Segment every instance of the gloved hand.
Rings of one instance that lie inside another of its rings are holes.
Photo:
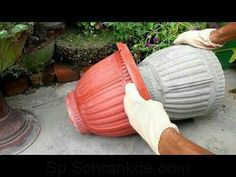
[[[162,133],[166,128],[171,127],[175,128],[178,132],[178,129],[176,125],[170,122],[170,120],[166,112],[163,107],[162,103],[156,101],[150,100],[147,101],[142,98],[139,93],[134,83],[129,83],[125,86],[124,107],[125,111],[128,117],[129,121],[131,125],[136,131],[150,146],[156,154],[160,154],[158,150],[158,146],[160,139]]]
[[[209,37],[211,32],[215,30],[217,30],[213,28],[209,28],[211,29],[199,30],[194,30],[185,32],[179,35],[175,41],[174,42],[175,45],[183,44],[187,44],[192,46],[204,49],[213,49],[218,48],[223,46],[224,45],[216,44],[211,42]]]

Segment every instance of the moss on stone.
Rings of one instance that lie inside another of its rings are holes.
[[[22,65],[27,68],[30,72],[38,72],[44,69],[46,65],[50,63],[54,53],[54,47],[55,43],[53,39],[52,41],[49,41],[42,44],[37,48],[36,48],[32,51],[22,55]]]
[[[102,47],[107,44],[114,43],[116,42],[113,36],[112,32],[107,31],[94,34],[87,35],[81,34],[74,30],[75,31],[66,31],[62,36],[58,37],[57,41],[61,43],[66,44],[69,46],[80,47],[78,48],[84,49],[98,47]]]
[[[78,67],[81,66],[87,66],[87,65],[95,63],[114,52],[115,48],[116,50],[115,43],[117,42],[114,38],[112,32],[106,31],[107,32],[102,32],[95,34],[85,35],[81,34],[76,31],[67,31],[66,33],[61,36],[57,38],[56,42],[57,46],[57,53],[60,53],[63,57],[63,59],[73,64]]]

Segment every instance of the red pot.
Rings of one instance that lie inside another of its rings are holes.
[[[111,55],[91,67],[82,77],[79,81],[75,90],[68,93],[65,100],[71,121],[80,132],[84,134],[93,134],[112,137],[123,136],[129,135],[135,133],[135,130],[130,125],[123,106],[123,99],[125,92],[125,85],[130,82],[135,83],[140,93],[144,99],[150,99],[151,97],[147,89],[137,68],[133,58],[127,46],[122,43],[117,43],[118,50]]]

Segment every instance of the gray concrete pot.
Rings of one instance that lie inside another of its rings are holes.
[[[178,120],[197,117],[202,117],[207,115],[214,111],[221,102],[224,96],[225,82],[223,71],[219,61],[213,52],[185,45],[179,45],[166,48],[158,51],[150,55],[141,62],[138,67],[146,85],[153,99],[162,102],[171,120]]]

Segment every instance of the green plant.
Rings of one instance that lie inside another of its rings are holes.
[[[127,43],[131,49],[132,53],[133,53],[135,58],[138,62],[146,57],[155,51],[173,45],[173,41],[176,39],[179,34],[187,30],[202,29],[206,28],[206,23],[202,23],[178,22],[138,22],[106,22],[106,26],[114,31],[114,35],[117,39]]]
[[[10,22],[0,22],[0,32],[2,30],[6,30],[6,31],[12,28],[12,26],[13,28],[15,24]]]
[[[77,25],[82,32],[82,33],[86,35],[95,33],[99,30],[103,29],[103,23],[101,22],[77,22]]]
[[[177,38],[178,35],[186,31],[191,30],[199,30],[207,28],[218,28],[224,25],[227,22],[217,22],[219,23],[213,22],[77,22],[78,26],[82,33],[87,35],[95,33],[102,30],[108,30],[112,32],[116,41],[121,41],[127,43],[138,63],[140,61],[155,51],[173,45],[173,41]]]
[[[14,25],[6,23],[4,27],[4,23],[0,23],[2,24],[2,27],[0,31],[0,75],[3,76],[4,74],[3,72],[8,68],[13,65],[17,62],[21,54],[24,47],[25,42],[28,35],[28,26],[23,24],[18,24]]]

